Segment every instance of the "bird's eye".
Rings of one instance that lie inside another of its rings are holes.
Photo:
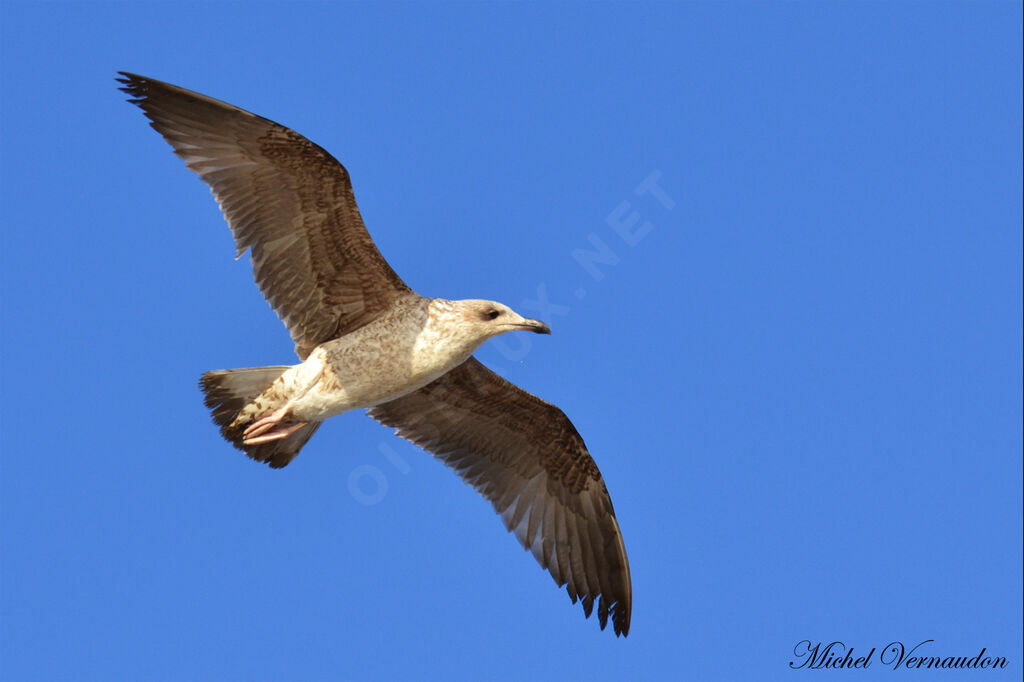
[[[500,311],[496,310],[492,310],[487,313],[486,314],[487,319],[492,320],[493,320],[500,316]]]

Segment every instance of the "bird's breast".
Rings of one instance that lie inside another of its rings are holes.
[[[408,319],[393,319],[371,324],[345,336],[321,345],[305,361],[323,366],[319,379],[292,410],[299,418],[321,420],[352,409],[371,407],[403,396],[428,384],[469,358],[475,348],[466,347],[457,336],[440,325],[431,325],[422,315]]]

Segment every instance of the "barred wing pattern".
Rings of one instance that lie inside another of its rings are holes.
[[[123,87],[181,159],[210,186],[234,234],[238,257],[250,248],[256,284],[290,332],[300,358],[305,358],[319,343],[339,337],[374,320],[402,296],[415,295],[382,258],[363,224],[346,169],[323,149],[292,130],[231,105],[182,88],[121,71]]]
[[[560,409],[513,385],[473,358],[418,391],[370,409],[369,415],[408,440],[437,456],[490,501],[508,528],[552,576],[559,586],[565,585],[572,601],[580,600],[588,617],[598,599],[598,617],[603,630],[610,615],[616,635],[628,635],[631,610],[631,579],[622,537],[603,478],[576,429]]]

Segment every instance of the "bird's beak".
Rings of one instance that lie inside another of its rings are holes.
[[[522,322],[515,325],[518,328],[540,334],[551,334],[551,331],[548,325],[538,320],[526,319],[524,318]]]

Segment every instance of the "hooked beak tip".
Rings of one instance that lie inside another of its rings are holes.
[[[538,321],[532,321],[531,330],[539,334],[546,334],[550,335],[551,331],[550,327],[546,324],[542,322]]]
[[[538,320],[524,318],[517,322],[503,324],[501,328],[505,331],[518,330],[527,331],[539,334],[551,334],[551,330],[548,325]]]

